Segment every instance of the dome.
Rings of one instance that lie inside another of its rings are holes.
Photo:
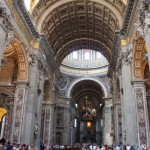
[[[90,74],[91,71],[95,71],[95,73],[99,73],[99,71],[104,72],[102,71],[105,67],[105,73],[107,68],[109,64],[106,58],[99,52],[87,49],[83,49],[81,50],[74,51],[67,56],[62,62],[60,68],[62,72],[67,72],[71,71],[72,73],[79,74]]]

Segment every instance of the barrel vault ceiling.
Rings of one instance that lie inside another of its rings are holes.
[[[32,15],[34,19],[39,31],[45,34],[51,49],[54,55],[57,65],[59,66],[65,57],[73,51],[83,49],[89,49],[99,51],[105,56],[108,61],[110,61],[111,55],[111,51],[113,43],[114,35],[115,31],[121,29],[126,9],[126,1],[118,0],[116,1],[108,0],[64,0],[39,0],[39,1],[32,11]]]

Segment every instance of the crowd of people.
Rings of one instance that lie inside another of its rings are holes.
[[[122,145],[116,145],[118,146],[112,145],[107,146],[109,145],[98,145],[94,144],[96,145],[82,145],[82,146],[81,150],[150,150],[150,147],[142,146],[136,146]]]
[[[56,145],[52,146],[48,144],[47,145],[41,144],[39,149],[42,150],[150,150],[150,147],[142,146],[143,145],[139,146],[135,146],[123,145],[116,145],[118,146],[112,145],[111,146],[105,145],[88,144],[84,144],[80,145],[79,144],[74,146],[62,145]],[[35,150],[35,148],[33,144],[32,145],[20,144],[12,143],[12,144],[9,142],[5,142],[5,140],[0,140],[0,150]]]

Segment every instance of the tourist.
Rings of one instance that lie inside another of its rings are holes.
[[[127,150],[130,150],[131,148],[128,144],[126,147]]]
[[[12,150],[13,147],[10,143],[9,141],[7,145],[7,150]]]

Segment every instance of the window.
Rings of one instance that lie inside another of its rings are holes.
[[[101,59],[102,58],[102,54],[99,52],[97,52],[96,55],[97,59]]]
[[[30,4],[31,4],[30,0],[24,0],[25,5],[28,11],[30,10]]]
[[[79,52],[75,51],[73,53],[73,59],[76,60],[78,59],[78,53]]]
[[[90,60],[90,52],[85,52],[84,59],[86,60]]]
[[[75,119],[74,122],[74,127],[77,127],[77,119]]]

